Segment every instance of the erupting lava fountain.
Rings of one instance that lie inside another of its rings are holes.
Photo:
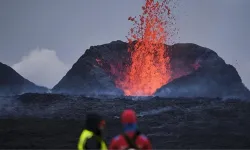
[[[170,14],[170,10],[168,6],[169,1],[165,0],[161,2],[156,1],[152,0],[146,0],[145,5],[141,7],[143,11],[142,15],[139,15],[139,20],[135,17],[129,17],[128,20],[132,21],[134,26],[130,30],[128,39],[129,47],[129,51],[131,55],[131,63],[124,74],[124,79],[115,81],[117,86],[122,89],[127,96],[149,96],[153,94],[156,90],[165,84],[169,82],[171,72],[170,67],[169,58],[165,44],[166,43],[168,34],[166,30],[168,25],[167,18]]]

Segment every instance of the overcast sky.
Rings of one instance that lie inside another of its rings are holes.
[[[115,40],[121,40],[126,41],[126,36],[131,24],[126,18],[137,15],[142,11],[140,9],[145,0],[0,0],[0,61],[11,66],[23,76],[37,84],[46,86],[51,88],[57,83],[84,52],[92,45],[96,45],[108,43]],[[179,30],[178,38],[174,42],[188,42],[207,47],[215,51],[228,63],[234,65],[242,78],[244,83],[250,88],[250,53],[248,45],[250,41],[250,16],[250,0],[179,0],[179,4],[175,12],[177,19],[177,27]]]

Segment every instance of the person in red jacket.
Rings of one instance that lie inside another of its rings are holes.
[[[151,144],[148,138],[144,135],[138,130],[136,112],[130,109],[127,109],[126,111],[125,109],[121,115],[121,121],[123,126],[124,132],[124,133],[117,136],[113,138],[109,146],[109,149],[111,150],[115,150],[136,149],[141,149],[150,150],[152,149]]]

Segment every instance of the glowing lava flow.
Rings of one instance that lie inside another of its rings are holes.
[[[139,20],[137,22],[136,18],[129,17],[128,19],[133,22],[135,27],[131,28],[130,30],[128,39],[129,43],[129,50],[131,54],[131,64],[125,73],[125,79],[122,81],[116,81],[117,86],[124,90],[125,95],[140,96],[147,96],[151,95],[159,88],[170,80],[170,70],[169,57],[165,54],[167,51],[165,45],[167,38],[167,30],[166,32],[167,21],[166,19],[170,12],[169,8],[167,7],[168,1],[156,2],[153,0],[146,0],[145,6],[142,7],[143,11],[143,14],[139,16]]]

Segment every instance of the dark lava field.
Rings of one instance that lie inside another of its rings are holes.
[[[11,148],[26,149],[76,149],[78,138],[83,128],[85,113],[92,111],[96,111],[103,115],[107,122],[107,127],[105,133],[106,142],[109,144],[112,137],[121,132],[121,126],[119,116],[123,109],[127,108],[131,108],[135,109],[138,115],[139,125],[140,129],[148,136],[152,143],[153,149],[184,149],[188,148],[211,149],[226,149],[224,148],[250,149],[250,103],[238,100],[228,100],[199,98],[187,99],[183,98],[175,99],[164,99],[156,97],[143,97],[145,98],[127,97],[114,98],[109,97],[95,98],[79,96],[73,96],[49,94],[24,94],[24,95],[12,97],[0,97],[0,148],[5,149]]]

